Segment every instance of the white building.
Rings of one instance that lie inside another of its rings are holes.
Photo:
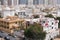
[[[53,39],[58,35],[59,35],[58,25],[59,21],[54,19],[55,18],[46,18],[42,20],[43,30],[47,32],[46,39],[44,40],[50,40],[52,38]]]
[[[14,8],[13,7],[9,7],[7,4],[7,0],[5,4],[5,5],[0,7],[1,8],[0,13],[1,11],[1,17],[12,16],[14,16],[15,12]]]
[[[10,9],[9,7],[5,7],[2,12],[1,15],[3,17],[10,16],[14,16],[15,12],[14,9]]]
[[[58,25],[59,21],[54,19],[55,18],[49,18],[41,17],[43,18],[31,19],[26,19],[26,21],[28,21],[33,24],[35,22],[39,23],[40,22],[43,27],[43,31],[46,31],[47,34],[46,35],[45,40],[49,40],[53,39],[58,35],[59,35]]]

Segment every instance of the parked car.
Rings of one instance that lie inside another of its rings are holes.
[[[10,40],[10,38],[8,37],[4,37],[5,40]]]

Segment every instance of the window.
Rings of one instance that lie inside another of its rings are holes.
[[[26,16],[25,12],[18,12],[18,15],[22,15]]]
[[[6,26],[3,27],[6,28]]]
[[[53,26],[53,21],[52,24]]]
[[[53,38],[49,39],[52,40],[53,40]]]
[[[42,22],[45,23],[45,21]]]
[[[17,24],[17,22],[14,23]]]
[[[52,28],[53,30],[53,27]]]
[[[6,28],[9,29],[9,27]]]
[[[23,12],[23,15],[26,16],[25,12]]]
[[[26,24],[27,24],[28,27],[30,24],[30,22],[28,20]]]

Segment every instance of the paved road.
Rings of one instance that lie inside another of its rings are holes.
[[[5,32],[1,31],[0,32],[0,36],[3,38],[10,40],[21,40],[19,39],[23,37],[25,36],[23,35],[24,33],[23,34],[24,31],[25,30],[21,30],[19,31],[15,31],[13,35],[12,36]],[[19,38],[19,37],[20,37],[20,38]]]

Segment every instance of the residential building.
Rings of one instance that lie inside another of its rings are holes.
[[[1,17],[12,16],[16,15],[15,14],[15,12],[14,7],[9,7],[7,2],[6,0],[4,6],[1,6],[0,4],[0,9],[1,7],[0,11]]]
[[[30,19],[26,19],[27,23],[27,27],[25,28],[28,28],[29,24],[33,24],[34,22],[39,23],[43,26],[43,31],[45,31],[47,33],[45,39],[45,40],[49,40],[53,39],[58,35],[59,35],[58,25],[59,21],[54,19],[55,18],[48,18],[42,17],[40,18],[36,18]]]
[[[60,0],[57,0],[57,5],[60,5]]]
[[[28,0],[19,0],[18,4],[19,2],[19,5],[27,5],[28,4]]]
[[[21,26],[22,24],[25,25],[23,24],[24,20],[19,18],[15,16],[8,16],[5,18],[0,18],[0,30],[4,31],[8,33],[14,33],[12,32],[17,31],[21,29],[22,28],[24,27]]]
[[[0,0],[2,6],[4,4],[4,0]]]

